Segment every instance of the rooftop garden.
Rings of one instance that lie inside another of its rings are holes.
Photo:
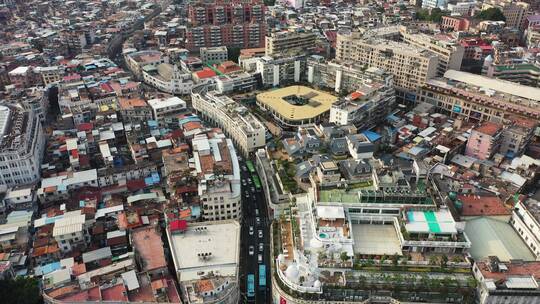
[[[294,194],[300,193],[301,191],[296,180],[294,179],[296,171],[294,164],[288,161],[279,159],[276,160],[277,168],[278,173],[285,192],[290,192]]]

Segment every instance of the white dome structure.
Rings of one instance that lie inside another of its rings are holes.
[[[286,277],[290,280],[296,282],[299,276],[299,270],[297,265],[295,264],[291,264],[293,265],[288,266],[285,272]]]
[[[313,283],[313,287],[318,288],[322,287],[321,286],[321,282],[318,280],[317,280]]]

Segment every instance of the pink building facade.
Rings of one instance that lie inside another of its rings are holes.
[[[502,126],[498,124],[490,122],[486,122],[473,130],[468,140],[466,147],[465,155],[476,158],[476,159],[485,160],[490,159],[499,149],[501,145],[502,135],[501,137],[502,130]]]

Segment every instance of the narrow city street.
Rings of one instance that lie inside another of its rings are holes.
[[[250,168],[245,161],[241,161],[241,169],[243,214],[241,236],[240,273],[239,279],[242,292],[241,303],[271,303],[270,281],[270,237],[269,233],[270,221],[268,217],[263,189],[255,181],[258,177],[255,171]],[[253,290],[248,290],[248,275],[253,275],[254,279]],[[259,272],[262,264],[265,269],[265,274]]]

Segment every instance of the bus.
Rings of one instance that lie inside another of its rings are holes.
[[[248,299],[251,299],[255,297],[255,278],[254,274],[248,274],[247,277],[247,295]]]
[[[265,290],[266,288],[266,267],[264,264],[260,264],[262,265],[259,265],[259,289],[261,290]]]
[[[261,183],[259,177],[256,175],[252,175],[252,179],[255,186],[258,191],[261,187]]]
[[[256,172],[253,164],[252,161],[248,160],[246,161],[246,165],[250,173],[252,173],[252,174]]]

